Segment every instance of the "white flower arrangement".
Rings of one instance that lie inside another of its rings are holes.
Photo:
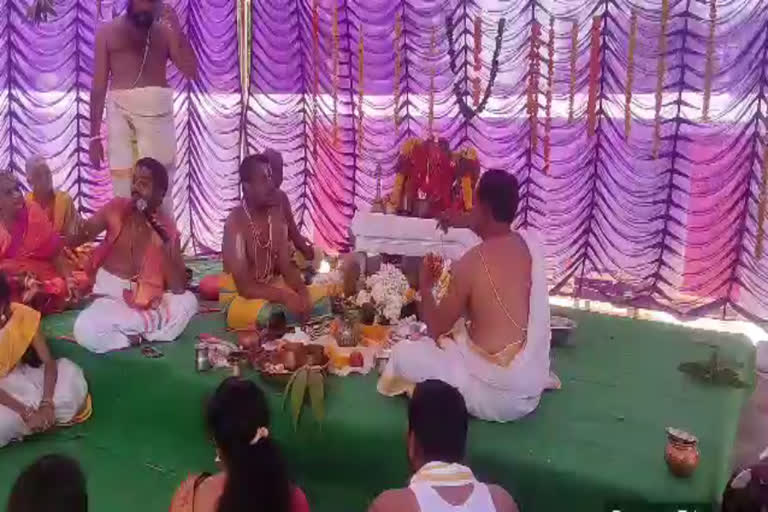
[[[384,318],[394,325],[400,318],[402,308],[406,301],[406,295],[409,289],[409,282],[399,268],[391,264],[382,264],[380,270],[366,279],[364,289],[359,292],[356,298],[356,305],[361,306],[368,304],[373,305],[379,316]]]

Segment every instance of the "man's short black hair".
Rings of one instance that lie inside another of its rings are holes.
[[[154,187],[160,192],[163,197],[167,194],[169,187],[169,183],[168,172],[164,165],[155,159],[150,157],[146,157],[139,159],[136,163],[136,167],[143,167],[149,170],[152,174]]]
[[[267,168],[266,172],[271,176],[271,163],[269,159],[265,154],[260,153],[258,154],[250,155],[244,158],[239,167],[238,172],[241,184],[249,181],[252,171],[256,168],[256,164],[264,164]]]
[[[481,176],[477,190],[478,201],[486,204],[489,206],[494,219],[499,222],[508,223],[512,223],[516,215],[519,202],[519,185],[515,176],[499,169],[490,169]]]
[[[450,463],[460,462],[464,459],[468,426],[468,414],[463,396],[457,389],[440,380],[428,380],[417,385],[410,402],[408,411],[409,429],[414,435],[427,462],[438,461]]]
[[[51,511],[62,512],[88,512],[88,503],[85,478],[79,465],[74,459],[61,455],[48,455],[39,459],[23,471],[16,481],[11,492],[7,508],[7,512],[47,512]]]

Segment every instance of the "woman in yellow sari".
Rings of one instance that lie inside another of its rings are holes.
[[[57,425],[78,423],[87,420],[91,412],[87,383],[80,368],[67,359],[54,360],[48,346],[40,331],[40,313],[26,306],[11,301],[11,289],[4,275],[0,273],[0,447],[34,433],[46,431]]]

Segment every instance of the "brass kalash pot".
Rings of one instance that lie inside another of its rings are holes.
[[[671,473],[678,477],[685,478],[691,476],[698,466],[700,457],[698,449],[698,439],[690,433],[674,428],[667,428],[667,442],[665,450],[665,459]]]

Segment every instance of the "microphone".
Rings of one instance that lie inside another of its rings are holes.
[[[166,231],[157,221],[154,216],[150,215],[148,211],[148,204],[146,200],[142,198],[136,199],[135,205],[136,209],[143,214],[150,225],[160,237],[164,244],[167,244],[169,241],[169,237]]]

